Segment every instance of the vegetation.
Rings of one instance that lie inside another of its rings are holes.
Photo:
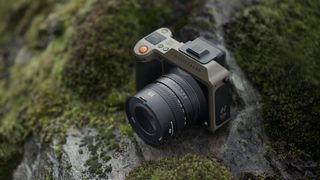
[[[119,129],[125,135],[132,135],[131,129],[127,127],[122,109],[127,96],[132,93],[134,86],[132,79],[132,47],[134,42],[144,34],[163,24],[165,18],[170,18],[170,6],[164,7],[158,1],[154,2],[142,0],[127,1],[123,0],[117,1],[112,0],[107,2],[102,0],[46,1],[41,0],[12,2],[1,0],[1,18],[0,27],[1,37],[0,46],[6,48],[11,43],[20,51],[12,58],[6,56],[0,63],[0,175],[0,179],[9,177],[21,158],[23,150],[23,144],[30,135],[40,136],[42,144],[49,143],[53,137],[57,139],[59,143],[54,147],[56,156],[60,157],[68,128],[89,127],[97,128],[98,134],[94,140],[83,142],[82,146],[86,146],[91,151],[96,151],[97,143],[101,149],[116,150],[119,146],[119,138],[115,138],[114,130]],[[93,154],[86,164],[91,173],[101,172],[100,166]],[[100,154],[101,158],[106,162],[111,159]],[[105,171],[110,172],[113,167],[107,166]],[[4,54],[9,52],[0,52]]]
[[[195,180],[199,179],[204,180],[210,180],[214,179],[221,180],[225,180],[232,179],[232,176],[229,170],[226,166],[214,159],[207,158],[203,157],[199,157],[192,155],[188,154],[183,157],[179,158],[168,158],[155,161],[146,161],[140,166],[132,170],[127,176],[127,180],[145,180],[149,179],[156,180],[183,180],[187,179],[191,180]]]
[[[308,158],[311,156],[315,159],[320,160],[320,130],[320,61],[319,57],[320,39],[319,13],[320,1],[306,0],[307,1],[290,0],[281,1],[275,0],[269,0],[248,8],[237,14],[231,23],[226,26],[226,33],[227,41],[235,55],[238,62],[247,74],[248,77],[258,89],[262,95],[263,113],[266,128],[273,140],[273,146],[278,152],[282,159],[299,157]]]
[[[73,56],[66,64],[63,71],[63,79],[66,85],[75,92],[84,98],[98,96],[99,98],[108,96],[112,89],[121,89],[124,84],[128,83],[132,73],[133,68],[128,67],[133,65],[133,59],[132,48],[137,39],[147,32],[153,31],[155,27],[162,25],[165,19],[169,19],[170,10],[170,6],[162,6],[163,2],[139,1],[134,1],[115,1],[113,6],[108,3],[99,3],[99,7],[95,13],[91,14],[81,28],[73,51]]]

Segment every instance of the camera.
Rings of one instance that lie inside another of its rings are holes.
[[[194,40],[183,43],[172,38],[172,32],[167,28],[160,28],[138,41],[134,48],[134,53],[137,58],[136,62],[136,85],[137,93],[133,96],[128,98],[125,109],[127,118],[133,129],[140,138],[149,145],[158,146],[164,143],[174,136],[178,134],[188,127],[195,126],[202,126],[213,132],[222,126],[230,120],[230,105],[232,101],[231,94],[231,88],[229,80],[229,72],[225,65],[225,53],[219,45],[200,36]]]

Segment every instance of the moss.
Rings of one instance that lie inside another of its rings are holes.
[[[15,24],[9,27],[10,23],[6,26],[5,30],[12,28],[16,30],[23,26],[24,32],[19,32],[19,36],[25,40],[25,46],[29,46],[27,50],[32,52],[32,56],[23,63],[14,64],[6,69],[9,73],[8,83],[3,83],[6,79],[0,79],[0,108],[2,112],[0,122],[0,135],[1,139],[0,144],[0,161],[6,164],[18,164],[20,158],[11,159],[21,153],[23,142],[29,134],[37,134],[41,137],[42,142],[49,142],[52,136],[58,136],[60,143],[64,142],[63,138],[68,127],[75,123],[67,117],[67,111],[72,109],[72,105],[67,103],[70,101],[70,96],[66,94],[64,90],[60,88],[59,81],[61,74],[58,66],[62,66],[62,62],[69,57],[70,41],[74,35],[74,30],[73,26],[69,26],[61,33],[48,41],[46,48],[41,51],[28,44],[37,44],[35,43],[42,40],[35,36],[30,39],[28,35],[23,36],[27,29],[37,32],[41,23],[38,23],[54,8],[54,12],[50,13],[58,16],[62,14],[64,7],[68,7],[68,3],[64,6],[60,6],[59,1],[54,2],[50,1],[40,1],[47,3],[42,3],[35,1],[30,4],[22,5],[28,7],[25,11],[25,17]],[[59,145],[54,149],[57,155],[61,154],[61,146]],[[62,17],[60,20],[64,22],[70,21]],[[13,171],[15,167],[11,167],[9,174]],[[22,10],[18,10],[11,13],[18,13]],[[45,26],[44,29],[52,29]],[[0,171],[2,172],[3,168],[2,165]],[[24,1],[25,4],[30,1]]]
[[[0,3],[0,32],[2,36],[0,38],[0,46],[3,46],[11,41],[13,41],[16,36],[23,36],[29,28],[34,17],[40,14],[46,16],[52,9],[56,3],[63,2],[62,0],[58,1],[49,0],[45,1],[39,0],[31,1],[33,0],[18,0],[13,2],[1,0]]]
[[[86,161],[85,166],[88,167],[88,171],[93,174],[94,174],[99,171],[102,166],[101,162],[100,164],[97,157],[98,156],[94,156],[92,157],[88,160]]]
[[[317,1],[301,1],[295,0],[291,1],[287,0],[284,1],[270,0],[246,9],[236,15],[232,22],[226,26],[226,33],[227,41],[235,55],[241,66],[245,71],[250,79],[258,89],[262,95],[263,109],[263,114],[265,121],[265,125],[274,142],[274,148],[285,153],[287,158],[300,157],[308,157],[306,154],[312,155],[315,159],[319,160],[320,156],[320,143],[319,139],[320,135],[320,66],[319,55],[320,27],[318,24],[320,3]]]
[[[16,149],[16,145],[6,144],[0,143],[0,179],[12,179],[12,173],[13,169],[17,166],[22,158],[21,155],[22,152]],[[0,141],[1,143],[1,139],[0,137]]]
[[[96,175],[99,177],[105,177],[107,173],[111,172],[112,168],[111,165],[106,165],[107,163],[111,158],[110,156],[106,155],[106,153],[104,152],[102,153],[101,151],[100,155],[94,154],[85,162],[85,166],[88,167],[88,170],[91,174]]]
[[[52,176],[48,175],[45,175],[45,178],[43,179],[48,180],[52,180],[53,179]]]
[[[102,164],[98,162],[96,162],[94,163],[89,165],[88,171],[92,174],[101,174],[101,170]]]
[[[54,147],[53,151],[54,149],[54,153],[58,160],[59,159],[60,160],[62,156],[62,144],[59,144],[55,146]]]
[[[171,179],[204,179],[202,180],[209,179],[232,179],[232,176],[228,168],[220,162],[215,159],[211,159],[207,158],[194,156],[189,154],[181,158],[168,158],[160,160],[154,161],[146,161],[140,166],[132,170],[128,175],[126,179],[130,180],[143,179],[153,179],[157,180],[164,179],[168,180]]]
[[[111,157],[107,155],[105,154],[107,153],[102,153],[101,155],[101,159],[105,162],[109,162],[107,161],[111,160]]]
[[[120,130],[121,134],[122,134],[128,137],[133,137],[133,131],[131,127],[127,124],[121,124],[119,128],[120,128]]]
[[[132,54],[132,48],[137,39],[141,38],[142,34],[152,31],[156,27],[163,23],[164,18],[167,18],[170,12],[168,7],[162,5],[161,2],[141,0],[127,1],[121,0],[111,3],[113,4],[99,2],[99,6],[95,13],[92,13],[80,29],[77,42],[73,52],[73,56],[65,65],[63,77],[66,86],[82,97],[106,97],[111,91],[113,86],[117,91],[122,90],[124,84],[129,83],[133,68],[129,68],[133,63],[134,58]]]
[[[0,22],[0,32],[9,33],[8,38],[0,43],[5,44],[19,35],[23,42],[22,47],[32,55],[22,63],[14,63],[9,68],[0,63],[1,70],[8,71],[8,83],[4,83],[4,79],[0,79],[0,163],[9,164],[9,160],[17,155],[21,156],[23,143],[29,135],[39,136],[43,144],[51,141],[53,136],[58,142],[54,148],[55,154],[59,157],[62,152],[62,146],[65,142],[66,133],[69,128],[77,128],[89,127],[97,129],[98,135],[89,139],[84,140],[79,146],[88,148],[91,154],[101,151],[99,156],[102,161],[91,161],[87,164],[90,171],[102,174],[113,171],[111,166],[101,168],[101,164],[110,161],[110,156],[102,156],[108,150],[117,150],[120,146],[115,134],[116,130],[120,128],[120,132],[125,135],[132,136],[132,132],[126,123],[123,111],[124,101],[134,91],[132,48],[137,39],[164,23],[165,19],[171,17],[170,1],[156,1],[140,0],[128,1],[122,0],[118,1],[112,0],[107,3],[101,0],[45,1],[27,1],[13,3],[6,2],[7,7],[0,6],[0,9],[13,10],[8,17],[13,16],[19,18],[14,24],[7,24]],[[17,166],[19,158],[11,163]],[[0,166],[0,172],[5,167]]]
[[[105,173],[110,173],[112,170],[112,166],[111,165],[107,165],[105,171]]]
[[[243,172],[237,177],[241,180],[259,180],[274,179],[280,179],[282,178],[277,176],[275,177],[269,177],[264,174],[260,172]]]

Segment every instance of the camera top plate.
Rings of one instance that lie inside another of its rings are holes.
[[[167,28],[160,28],[147,36],[143,38],[135,45],[134,50],[134,54],[138,57],[140,61],[148,61],[152,60],[153,56],[152,56],[155,52],[159,53],[164,54],[170,50],[171,49],[179,45],[183,45],[183,43],[181,43],[172,38],[172,32]]]

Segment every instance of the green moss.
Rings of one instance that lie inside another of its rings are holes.
[[[101,170],[102,164],[97,161],[92,161],[94,162],[89,162],[91,163],[86,165],[88,165],[88,171],[93,174],[101,174]]]
[[[107,153],[102,153],[101,155],[101,159],[105,162],[109,162],[107,161],[111,160],[111,157],[107,155],[105,154]]]
[[[17,150],[17,149],[16,145],[15,145],[0,143],[0,175],[0,179],[10,179],[12,178],[12,174],[11,174],[13,170],[19,163],[22,158],[21,155],[21,150]],[[0,142],[2,141],[1,136],[0,138]]]
[[[9,1],[1,0],[0,3],[0,34],[1,32],[0,41],[0,47],[14,40],[15,36],[21,36],[25,34],[27,29],[30,27],[31,22],[34,18],[36,16],[40,14],[47,16],[52,9],[56,3],[64,2],[62,0],[58,1],[50,0],[45,1],[39,0],[18,0],[13,2]]]
[[[120,130],[121,134],[122,134],[128,137],[133,137],[133,133],[134,133],[131,127],[132,126],[130,126],[127,124],[121,124],[119,128],[120,128]]]
[[[52,180],[53,179],[52,176],[48,175],[45,175],[45,178],[43,179],[48,180]]]
[[[55,156],[59,159],[61,159],[62,153],[62,144],[59,144],[53,147],[55,148],[53,149],[54,151]]]
[[[1,70],[8,71],[10,76],[7,80],[0,79],[0,162],[9,165],[9,160],[17,155],[21,156],[23,143],[29,135],[36,135],[40,137],[42,143],[50,142],[53,137],[58,141],[53,150],[59,158],[62,152],[62,146],[66,141],[65,137],[68,129],[88,127],[94,128],[98,131],[98,135],[88,140],[84,140],[79,146],[88,148],[92,155],[99,151],[102,161],[88,162],[88,170],[97,173],[104,173],[113,171],[111,165],[101,169],[101,163],[105,163],[110,160],[110,156],[101,156],[107,153],[102,149],[116,150],[120,147],[119,142],[116,138],[114,131],[120,128],[120,132],[125,135],[132,136],[132,132],[126,123],[123,111],[125,99],[134,91],[132,47],[136,40],[146,33],[163,24],[166,18],[170,17],[172,10],[163,2],[145,0],[123,1],[110,1],[106,4],[103,0],[94,1],[79,0],[67,1],[37,1],[21,1],[21,7],[13,7],[15,13],[23,18],[17,20],[15,24],[5,25],[0,22],[0,32],[10,33],[7,39],[13,39],[17,33],[22,37],[23,42],[22,47],[32,54],[22,63],[13,64],[9,67],[5,67],[0,63]],[[16,5],[7,3],[6,9]],[[22,6],[26,10],[21,14]],[[0,172],[4,168],[1,163]],[[11,28],[18,30],[10,32]],[[19,163],[15,160],[13,166]],[[3,44],[9,43],[6,39]]]
[[[176,179],[174,180],[195,179],[193,180],[200,179],[204,180],[207,179],[215,179],[220,180],[232,179],[232,176],[228,168],[220,162],[219,163],[216,159],[212,159],[190,155],[187,155],[181,158],[168,158],[160,160],[154,161],[146,161],[140,166],[132,170],[128,175],[126,179],[130,180],[147,179],[161,180],[165,180]]]
[[[23,63],[14,64],[6,69],[10,74],[9,79],[0,79],[0,109],[1,113],[0,122],[0,162],[7,164],[18,164],[20,159],[15,156],[21,155],[23,148],[23,142],[29,134],[35,134],[41,137],[42,142],[48,142],[53,135],[60,139],[59,142],[64,144],[64,138],[66,129],[74,124],[73,119],[68,119],[68,111],[73,109],[72,103],[70,103],[70,97],[60,86],[59,80],[61,75],[61,67],[64,61],[69,57],[70,43],[74,36],[74,26],[69,26],[60,34],[49,40],[45,49],[41,51],[29,44],[36,44],[42,39],[37,36],[28,35],[23,36],[27,29],[36,32],[40,29],[41,22],[53,7],[54,11],[50,13],[59,17],[64,12],[64,8],[68,8],[68,3],[63,6],[57,1],[34,1],[30,4],[26,4],[25,16],[20,14],[23,18],[16,21],[17,24],[12,25],[12,27],[7,24],[5,30],[12,28],[18,30],[20,28],[24,30],[18,34],[24,38],[27,51],[31,52],[32,56]],[[55,150],[57,155],[61,154],[61,145],[58,144]],[[11,12],[13,13],[21,13],[22,9]],[[59,19],[64,22],[68,22],[68,19],[63,18]],[[11,173],[14,169],[12,166],[10,170],[5,172]],[[0,166],[1,173],[5,167]],[[46,30],[52,27],[44,26]],[[24,1],[25,4],[30,1]],[[16,33],[16,30],[11,33]]]
[[[226,34],[227,40],[239,63],[245,71],[250,79],[262,94],[263,112],[266,128],[274,141],[274,148],[284,152],[286,158],[303,156],[307,153],[319,160],[320,156],[320,130],[320,61],[319,62],[320,36],[319,15],[320,2],[308,0],[307,1],[289,0],[282,1],[270,0],[244,10],[236,15],[234,19],[226,28]],[[282,146],[277,142],[281,142]]]
[[[170,14],[169,7],[164,6],[161,2],[155,1],[140,0],[128,1],[121,0],[113,3],[100,3],[96,13],[92,13],[88,21],[82,25],[78,37],[78,41],[74,44],[76,45],[73,52],[73,56],[66,64],[64,70],[64,81],[67,87],[71,89],[82,97],[106,97],[111,91],[113,86],[118,92],[122,90],[124,84],[129,83],[133,68],[129,68],[133,63],[134,58],[132,54],[132,48],[137,39],[141,38],[142,35],[153,30],[156,27],[162,24],[163,20]]]
[[[112,166],[111,165],[107,165],[105,171],[105,173],[110,173],[112,170]]]

